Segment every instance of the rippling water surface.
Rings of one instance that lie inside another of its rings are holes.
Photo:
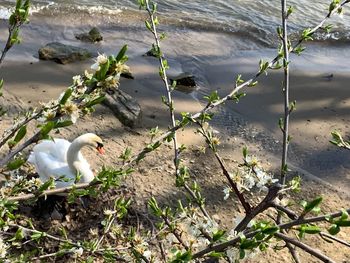
[[[165,17],[171,18],[171,23],[178,25],[186,25],[192,28],[217,30],[247,34],[253,34],[259,40],[268,43],[272,33],[274,34],[276,29],[280,22],[280,1],[274,0],[204,0],[158,0],[159,10]],[[93,13],[101,13],[105,12],[119,14],[127,11],[135,16],[136,18],[139,14],[137,1],[131,0],[33,0],[33,12],[43,12],[50,9],[60,12],[65,13],[69,10],[83,10]],[[291,30],[297,31],[307,27],[313,26],[325,16],[327,12],[330,0],[293,0],[288,3],[295,8],[295,12],[290,19],[290,24]],[[334,34],[327,36],[330,38],[349,40],[350,16],[346,13],[350,13],[345,10],[345,14],[332,19],[331,22],[334,26]],[[0,4],[0,18],[5,17],[8,13],[8,7],[13,6],[14,0],[2,0]],[[132,21],[132,15],[129,17]]]

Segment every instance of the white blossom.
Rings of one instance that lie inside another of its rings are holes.
[[[144,257],[148,260],[150,260],[152,256],[152,252],[148,250],[145,250],[143,254]]]
[[[84,72],[85,77],[89,80],[91,80],[93,76],[93,74],[88,72],[86,69]]]
[[[108,57],[104,54],[99,54],[95,61],[95,63],[91,66],[91,70],[92,69],[96,71],[100,70],[100,66],[107,63],[108,59]]]
[[[1,236],[0,237],[0,258],[5,258],[5,257],[7,253],[8,246],[4,242]]]
[[[224,195],[225,193],[224,200],[227,200],[229,197],[231,192],[231,188],[230,187],[226,187],[223,189]]]
[[[73,84],[77,86],[79,86],[83,85],[83,81],[80,75],[75,75],[77,76],[73,76]]]
[[[62,110],[65,114],[69,116],[70,120],[74,123],[76,123],[77,120],[80,116],[79,107],[78,109],[77,105],[71,102],[67,102],[63,107]]]
[[[226,250],[226,254],[229,259],[233,262],[236,262],[237,258],[238,260],[240,256],[240,252],[239,249],[234,247],[230,247],[230,248]]]

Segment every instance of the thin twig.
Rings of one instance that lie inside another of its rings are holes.
[[[36,260],[40,260],[52,257],[59,256],[57,255],[61,256],[69,254],[74,254],[75,252],[71,250],[59,250],[59,251],[52,253],[39,256],[31,258],[32,261]]]
[[[321,232],[320,235],[322,238],[326,238],[337,242],[345,246],[350,247],[350,243],[344,240],[338,238],[327,233],[323,232]]]
[[[283,240],[300,248],[311,255],[319,259],[324,262],[329,263],[336,263],[335,261],[309,246],[284,234],[280,233],[275,233],[275,236]]]
[[[176,126],[176,122],[174,108],[174,102],[172,96],[172,92],[171,88],[169,84],[169,80],[167,74],[167,69],[165,66],[165,59],[163,54],[159,54],[158,59],[159,60],[160,68],[162,73],[160,74],[165,86],[166,91],[167,95],[167,103],[169,110],[171,122],[171,128],[174,128]],[[159,38],[155,21],[154,13],[151,9],[149,4],[149,0],[145,1],[146,5],[146,9],[149,15],[152,27],[151,31],[154,37],[155,43],[158,51],[162,50],[161,49],[160,39]],[[173,136],[174,154],[174,164],[175,168],[176,176],[178,176],[179,170],[179,152],[177,138],[176,133],[175,131]]]
[[[218,152],[214,146],[209,148],[213,149],[212,150],[221,168],[224,175],[228,181],[231,187],[235,194],[238,198],[244,209],[247,214],[251,212],[251,207],[249,203],[246,200],[243,194],[239,190],[236,183],[233,180],[224,161],[221,157]],[[201,123],[197,121],[194,122],[201,128],[201,132],[200,133],[204,136],[206,140],[209,145],[212,144],[212,141],[208,134]]]
[[[293,211],[283,206],[278,204],[275,202],[272,203],[272,207],[273,207],[277,210],[282,212],[286,214],[290,219],[295,220],[298,218],[298,215]]]
[[[81,247],[82,246],[69,240],[63,239],[49,234],[45,232],[40,231],[33,229],[27,228],[17,224],[9,224],[10,227],[14,227],[17,228],[22,229],[26,232],[28,232],[38,234],[43,234],[43,237],[46,237],[59,242],[66,243],[67,243],[73,246],[77,247]]]
[[[168,227],[170,231],[175,237],[182,246],[187,250],[189,249],[188,245],[186,245],[185,241],[183,241],[180,235],[176,230],[177,229],[173,229],[173,226],[172,228],[171,223],[167,217],[168,216],[162,215],[162,218],[164,222]]]
[[[301,263],[300,257],[299,256],[296,250],[296,247],[293,247],[292,244],[286,241],[284,242],[286,242],[286,246],[288,249],[295,262],[296,263]]]
[[[103,240],[106,236],[110,230],[110,229],[112,226],[116,218],[116,215],[114,215],[109,222],[102,235],[99,240],[98,240],[94,246],[93,250],[91,251],[94,252],[99,249],[99,247],[101,244]]]
[[[13,127],[7,131],[4,132],[0,141],[0,148],[4,145],[5,145],[8,140],[13,137],[18,130],[22,127],[27,124],[31,121],[38,118],[42,114],[43,110],[42,108],[41,110],[34,114],[34,112],[33,111],[32,115],[25,118],[20,122]]]
[[[6,200],[14,202],[19,201],[28,200],[34,198],[38,198],[44,196],[54,195],[61,194],[69,193],[72,189],[82,189],[86,188],[90,186],[94,186],[100,184],[100,182],[92,181],[94,182],[88,183],[82,183],[66,187],[53,189],[51,190],[46,190],[41,193],[37,194],[25,194],[13,197],[5,197]]]
[[[284,109],[283,134],[283,149],[282,154],[281,173],[280,184],[285,185],[287,169],[288,146],[289,144],[289,118],[290,114],[289,95],[290,78],[289,73],[289,55],[287,19],[288,19],[287,8],[287,0],[281,0],[282,12],[282,16],[283,36],[282,40],[283,46],[283,57],[284,79],[283,85],[284,101]]]
[[[169,80],[167,74],[167,70],[165,66],[165,58],[163,53],[159,54],[158,61],[159,59],[160,68],[162,73],[160,78],[163,80],[167,95],[167,103],[169,110],[171,122],[171,129],[174,129],[173,136],[172,141],[173,139],[174,155],[174,159],[173,161],[175,169],[175,177],[181,176],[179,175],[180,155],[180,151],[178,147],[177,135],[175,130],[176,124],[174,105],[174,101],[172,97],[172,88],[170,87]],[[154,13],[151,9],[149,4],[149,0],[146,0],[146,9],[150,18],[152,29],[151,31],[154,37],[155,43],[158,51],[162,50],[159,37],[155,21]],[[196,196],[195,194],[185,182],[184,189],[190,194],[193,199],[196,200]],[[206,210],[203,204],[198,204],[202,212],[207,218],[211,218],[209,214]]]

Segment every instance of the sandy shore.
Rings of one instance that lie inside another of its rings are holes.
[[[347,135],[349,119],[348,112],[350,104],[347,72],[350,68],[343,63],[348,57],[342,53],[344,49],[340,48],[331,54],[321,47],[310,47],[310,51],[301,57],[292,57],[291,100],[297,100],[297,109],[291,117],[291,134],[293,140],[290,146],[290,156],[291,164],[301,168],[331,183],[343,191],[348,190],[350,177],[348,173],[350,156],[345,150],[338,149],[329,143],[331,131],[338,130]],[[245,90],[247,96],[238,103],[229,103],[218,110],[219,114],[214,119],[215,127],[226,136],[241,137],[259,147],[252,150],[262,157],[269,154],[278,158],[281,151],[281,133],[277,124],[282,114],[283,104],[281,88],[282,76],[280,72],[272,72],[267,76],[261,77],[259,86]],[[239,51],[229,57],[219,54],[212,58],[200,59],[199,50],[191,61],[188,57],[170,58],[171,74],[175,75],[184,71],[192,72],[197,78],[201,89],[191,94],[174,92],[177,113],[199,111],[203,104],[202,96],[217,88],[221,95],[227,94],[232,87],[233,80],[237,74],[242,74],[243,78],[251,76],[256,70],[259,58],[273,58],[273,50]],[[15,100],[8,104],[19,103],[24,107],[35,107],[39,102],[55,98],[70,84],[72,76],[81,73],[92,64],[93,60],[65,65],[60,65],[52,62],[38,61],[34,56],[21,63],[16,58],[14,50],[1,69],[1,76],[6,81],[5,89]],[[121,89],[138,99],[143,111],[143,128],[149,128],[157,126],[166,129],[169,124],[169,114],[160,102],[160,96],[164,94],[162,83],[157,75],[157,62],[154,58],[142,57],[142,53],[146,50],[143,43],[140,48],[131,47],[129,64],[135,76],[135,80],[122,80]],[[196,143],[192,128],[181,136],[184,143]],[[329,80],[323,77],[333,73],[333,78]]]
[[[127,27],[113,25],[101,26],[106,41],[96,45],[84,44],[74,39],[74,33],[86,30],[90,25],[62,26],[62,21],[47,21],[43,26],[39,25],[40,19],[34,17],[31,25],[23,30],[23,43],[12,50],[0,70],[0,78],[5,79],[5,94],[0,103],[9,109],[9,115],[0,119],[0,132],[10,126],[11,120],[18,110],[37,106],[40,102],[55,98],[70,84],[72,76],[81,73],[92,64],[93,60],[65,65],[37,60],[36,55],[37,49],[46,43],[59,40],[64,43],[85,47],[95,52],[115,53],[125,43],[129,43],[129,65],[135,76],[134,80],[122,79],[120,88],[139,100],[143,113],[141,127],[132,130],[122,126],[106,107],[99,106],[94,114],[80,119],[76,126],[61,131],[57,136],[72,139],[85,132],[94,132],[102,136],[106,143],[106,155],[96,157],[95,153],[84,151],[95,170],[104,165],[111,166],[120,164],[117,158],[126,147],[131,147],[135,153],[149,142],[148,129],[157,126],[165,131],[169,125],[169,113],[159,98],[164,94],[164,87],[158,76],[158,64],[156,59],[142,56],[152,43],[151,37],[138,27]],[[297,199],[311,199],[318,195],[325,195],[327,201],[324,211],[332,211],[347,205],[346,195],[340,193],[350,191],[349,153],[329,144],[331,130],[338,130],[347,135],[348,131],[350,101],[348,87],[350,66],[345,63],[350,57],[346,47],[335,47],[331,52],[328,47],[318,45],[310,47],[302,57],[292,57],[291,100],[297,100],[297,109],[291,117],[291,135],[293,139],[290,148],[290,161],[293,172],[309,174],[331,183],[338,191],[334,191],[318,182],[306,180],[305,189]],[[183,30],[175,30],[164,43],[164,49],[171,67],[170,75],[186,72],[194,73],[200,89],[190,95],[175,90],[174,94],[177,116],[182,112],[196,113],[204,106],[203,95],[217,89],[222,96],[229,92],[238,73],[247,78],[255,73],[260,58],[273,58],[274,50],[263,48],[246,40],[239,40],[233,35]],[[282,114],[283,104],[281,88],[282,73],[272,71],[267,77],[261,77],[259,86],[244,90],[248,94],[238,104],[231,102],[217,109],[213,124],[220,133],[221,144],[220,152],[233,170],[241,160],[241,150],[246,144],[270,171],[278,171],[280,163],[281,135],[277,123]],[[203,145],[203,139],[194,132],[196,127],[188,127],[178,135],[180,142],[188,145],[189,151],[185,153],[185,162],[190,168],[192,177],[199,182],[207,198],[210,210],[221,215],[224,226],[231,226],[233,215],[237,215],[237,208],[223,199],[222,190],[225,184],[211,154],[198,151],[198,145]],[[163,203],[178,197],[173,181],[172,151],[170,145],[148,157],[128,180],[137,198],[136,204],[143,208],[151,195],[156,195]],[[333,250],[327,244],[319,249],[341,261],[348,258],[346,254]],[[262,258],[271,262],[285,262],[291,259],[286,255],[277,259],[272,253]],[[6,27],[0,23],[1,36],[5,35]],[[333,78],[329,80],[323,77],[333,73]],[[96,21],[96,26],[104,21]],[[313,260],[305,256],[309,263]]]

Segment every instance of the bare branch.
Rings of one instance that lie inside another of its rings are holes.
[[[324,255],[318,251],[305,244],[286,235],[281,233],[276,233],[275,236],[283,240],[300,248],[306,252],[310,254],[324,262],[329,263],[336,263],[335,261],[328,257]]]
[[[329,239],[337,242],[345,246],[350,247],[350,243],[344,240],[338,238],[327,233],[323,232],[322,233],[321,231],[320,236],[325,239]]]
[[[288,249],[295,262],[296,263],[301,263],[301,261],[295,247],[294,247],[288,242],[286,242],[286,246]]]
[[[83,183],[70,186],[62,188],[58,188],[50,190],[47,190],[39,194],[25,194],[13,197],[11,197],[5,198],[9,201],[15,202],[18,201],[28,200],[34,198],[38,198],[44,196],[55,195],[68,193],[73,189],[82,189],[92,186],[100,184],[100,182],[94,182],[94,181],[90,183]]]

